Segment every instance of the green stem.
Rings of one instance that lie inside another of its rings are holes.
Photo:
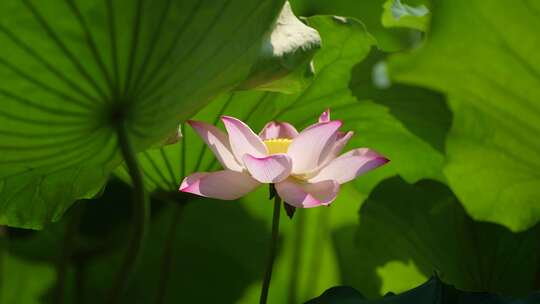
[[[176,237],[176,233],[178,229],[178,225],[186,202],[178,202],[180,203],[175,203],[173,216],[171,225],[170,226],[166,242],[162,260],[161,271],[158,288],[156,300],[155,304],[162,304],[165,298],[170,275],[172,269],[173,245]]]
[[[64,230],[64,235],[61,253],[56,269],[57,269],[57,285],[55,289],[55,301],[53,302],[60,304],[64,303],[65,295],[66,275],[71,262],[72,262],[72,257],[74,250],[74,244],[77,232],[78,232],[80,219],[81,215],[81,206],[75,205],[70,214],[69,220]]]
[[[267,300],[268,294],[272,273],[273,265],[275,258],[277,250],[277,245],[279,234],[279,224],[281,200],[279,195],[275,195],[274,209],[273,213],[272,230],[272,234],[268,260],[260,297],[260,304],[266,304]]]
[[[125,255],[112,287],[109,291],[107,303],[112,304],[117,303],[120,296],[128,284],[129,280],[133,273],[142,250],[143,245],[149,220],[149,205],[148,198],[145,192],[142,174],[135,153],[125,126],[121,125],[118,129],[118,143],[132,181],[133,189],[133,212],[131,228],[131,237],[129,241]]]

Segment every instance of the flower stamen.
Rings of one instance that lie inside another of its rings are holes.
[[[288,148],[292,141],[292,139],[282,138],[274,138],[276,139],[272,139],[264,140],[263,142],[266,146],[270,155],[274,154],[285,153],[287,152]]]

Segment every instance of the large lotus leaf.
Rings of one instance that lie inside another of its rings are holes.
[[[365,299],[360,293],[351,287],[341,286],[331,288],[324,292],[321,296],[307,302],[305,304],[444,304],[448,303],[457,304],[530,304],[537,303],[540,299],[540,293],[534,293],[526,297],[518,299],[495,294],[470,292],[457,289],[452,286],[444,284],[437,277],[433,277],[420,286],[403,293],[397,295],[389,294],[383,298],[372,300]]]
[[[422,277],[419,273],[428,278],[432,273],[438,273],[442,280],[463,290],[482,291],[489,291],[503,294],[522,295],[534,290],[535,276],[538,264],[538,242],[534,241],[540,237],[540,225],[526,232],[514,233],[499,224],[476,222],[467,215],[459,202],[447,186],[427,179],[411,185],[396,177],[384,181],[375,188],[360,210],[360,225],[356,227],[355,250],[348,241],[351,229],[344,228],[334,234],[340,256],[340,266],[346,277],[344,282],[354,286],[367,296],[374,296],[389,291],[400,292],[414,287]],[[385,273],[385,269],[394,271]]]
[[[0,2],[0,89],[0,204],[0,223],[15,226],[39,228],[45,223],[58,218],[75,199],[89,197],[101,188],[108,174],[119,162],[116,134],[119,125],[124,124],[137,150],[141,150],[164,137],[182,120],[194,114],[213,97],[234,87],[247,77],[260,51],[263,37],[270,29],[284,2],[279,0],[252,1],[242,0],[199,1],[161,0],[155,1],[137,0],[101,1],[79,0],[61,1],[4,0]]]
[[[449,184],[473,218],[501,223],[516,231],[530,227],[540,220],[540,180],[539,175],[540,163],[540,59],[538,52],[540,41],[534,29],[540,28],[540,3],[536,1],[520,1],[510,2],[493,1],[442,0],[434,2],[431,33],[424,47],[409,54],[397,55],[390,61],[390,74],[396,81],[424,86],[442,91],[448,95],[455,119],[447,143],[448,162],[445,171]]]

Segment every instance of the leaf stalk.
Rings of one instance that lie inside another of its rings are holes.
[[[134,272],[141,254],[148,227],[150,213],[149,202],[144,186],[142,173],[137,160],[135,151],[130,140],[128,132],[124,122],[117,127],[118,142],[122,155],[126,163],[127,168],[132,181],[133,191],[133,205],[132,216],[131,235],[123,261],[113,283],[112,287],[109,291],[106,304],[116,304],[127,286]]]

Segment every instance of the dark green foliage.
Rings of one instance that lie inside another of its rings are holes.
[[[384,298],[377,300],[370,300],[363,298],[359,292],[350,287],[335,287],[326,291],[319,297],[309,301],[305,304],[534,304],[540,302],[540,294],[533,294],[522,299],[518,299],[486,293],[480,293],[461,291],[449,285],[445,284],[437,277],[433,277],[422,285],[404,293],[398,295],[388,294]]]

